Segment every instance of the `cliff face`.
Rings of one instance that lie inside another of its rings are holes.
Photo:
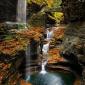
[[[16,16],[16,12],[17,8],[16,10],[17,4],[17,0],[0,0],[0,22],[9,21],[15,21],[16,17],[15,19]]]
[[[80,21],[81,19],[81,21],[84,20],[85,20],[85,15],[84,17],[85,13],[85,8],[84,10],[85,6],[85,1],[83,0],[62,0],[62,9],[64,13],[65,21],[68,22]]]

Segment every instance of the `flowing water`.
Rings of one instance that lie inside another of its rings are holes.
[[[43,59],[44,57],[45,61],[42,60],[41,68],[41,72],[39,73],[43,74],[46,74],[47,73],[45,69],[46,63],[47,65],[48,59],[47,61],[48,56],[49,44],[51,43],[47,42],[49,43],[44,44],[42,49],[43,55]]]
[[[68,73],[64,73],[63,71],[61,72],[57,72],[59,71],[53,72],[47,71],[46,72],[45,67],[47,63],[48,52],[50,43],[47,43],[45,44],[44,44],[42,49],[43,53],[44,58],[45,56],[45,61],[42,60],[41,69],[41,71],[37,73],[35,73],[28,75],[27,73],[28,78],[27,76],[26,81],[28,81],[33,85],[73,85],[73,84],[75,80],[75,76],[71,73],[70,72]],[[50,42],[51,37],[52,38],[51,34],[52,36],[52,33],[49,34],[48,32],[48,35],[51,35],[47,37],[48,41]],[[28,52],[30,51],[27,51],[28,56],[29,55]],[[49,37],[50,39],[48,39]],[[30,74],[30,71],[29,72]]]
[[[45,39],[49,41],[47,43],[43,45],[42,52],[43,52],[43,56],[45,59],[44,63],[42,60],[41,71],[40,73],[42,74],[46,74],[47,73],[45,69],[45,67],[48,61],[47,58],[48,60],[48,54],[50,42],[50,38],[51,40],[53,36],[53,30],[48,31],[50,30],[48,28],[47,32],[47,36],[48,37]]]
[[[27,5],[26,0],[18,0],[17,11],[17,22],[19,23],[26,24],[26,9]]]
[[[44,61],[43,63],[42,61],[41,70],[40,74],[46,74],[47,73],[45,69],[45,67],[47,63],[47,61]]]
[[[26,25],[26,14],[27,4],[26,0],[18,0],[17,7],[17,13],[16,18],[16,22],[6,21],[6,24],[10,26],[15,25],[19,25],[23,27],[23,28],[27,28]]]
[[[47,38],[45,39],[49,40],[52,39],[53,35],[53,30],[49,28],[50,29],[47,29],[46,35],[47,33]]]
[[[47,57],[45,55],[49,54],[48,53],[50,42],[49,42],[45,44],[44,44],[42,49],[43,53],[43,56]]]
[[[50,43],[50,38],[48,41],[49,43],[44,44],[42,50],[44,55],[43,56],[45,57],[45,61],[42,60],[41,69],[41,71],[40,72],[31,74],[30,73],[30,69],[28,73],[30,74],[25,74],[27,75],[25,76],[27,76],[25,80],[28,82],[29,82],[33,85],[74,85],[74,82],[76,78],[74,74],[70,72],[66,72],[62,71],[58,72],[60,71],[54,71],[50,72],[52,71],[47,71],[45,68],[45,67],[47,63],[48,52]],[[27,52],[27,56],[26,56],[28,60],[28,55],[30,56],[29,53],[30,55],[30,51],[28,49]],[[29,57],[29,61],[26,62],[29,62],[30,65],[30,59]],[[30,49],[29,46],[28,48]]]
[[[30,46],[28,45],[26,50],[26,68],[28,67],[29,68],[28,72],[27,71],[25,71],[25,77],[26,77],[26,81],[28,81],[30,79],[30,74],[32,73],[30,72],[30,64],[32,63],[30,62]],[[26,69],[25,69],[26,70]]]

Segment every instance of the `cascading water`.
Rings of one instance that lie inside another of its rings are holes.
[[[49,28],[48,27],[47,31],[46,35],[47,33],[47,38],[46,39],[50,41],[51,38],[52,40],[53,34],[53,30]]]
[[[48,43],[44,44],[42,49],[43,53],[43,55],[47,55],[48,53],[50,42],[50,40]]]
[[[26,0],[18,0],[17,7],[17,13],[16,18],[16,22],[6,21],[5,23],[10,26],[11,25],[21,25],[25,28],[27,28],[26,25],[26,12],[27,4]]]
[[[38,66],[37,62],[38,50],[38,42],[33,39],[30,39],[30,42],[27,47],[26,52],[26,68],[25,77],[27,82],[30,78],[30,76],[32,72],[30,72],[34,69],[33,68],[36,69],[35,66],[35,65]],[[36,70],[34,70],[34,71],[35,71]]]
[[[42,49],[43,55],[46,61],[43,62],[42,60],[41,71],[40,73],[42,74],[46,74],[47,73],[45,69],[45,67],[48,61],[47,59],[48,55],[49,46],[50,42],[49,42],[45,44],[44,44]]]
[[[44,44],[42,49],[43,55],[46,61],[42,62],[41,68],[42,68],[40,73],[42,74],[46,74],[47,73],[45,69],[45,67],[47,63],[48,54],[50,42],[50,40],[53,36],[53,30],[48,29],[47,32],[47,39],[46,37],[47,42],[48,43]]]
[[[26,67],[29,67],[28,71],[25,72],[26,81],[28,81],[30,78],[30,72],[31,74],[30,69],[30,46],[28,45],[26,49]]]
[[[41,68],[42,68],[40,74],[46,74],[47,73],[45,69],[45,67],[47,63],[47,61],[45,61],[44,63],[43,61]]]
[[[27,5],[26,0],[18,0],[17,11],[17,22],[21,24],[26,24],[26,7]]]
[[[66,76],[66,74],[62,72],[63,73],[59,72],[55,73],[55,72],[46,71],[45,68],[46,65],[48,61],[47,62],[48,58],[47,60],[48,56],[48,52],[50,43],[50,40],[47,40],[46,44],[44,44],[42,49],[43,53],[43,56],[45,60],[46,61],[42,60],[41,68],[42,68],[40,72],[41,73],[34,73],[28,76],[26,80],[28,81],[33,85],[73,85],[73,81],[74,81],[72,74],[68,74]],[[29,55],[30,57],[29,53],[30,54],[29,52],[31,51],[27,50],[27,55]],[[28,60],[28,56],[27,57]],[[70,77],[68,76],[70,75]],[[30,65],[30,62],[29,63]]]

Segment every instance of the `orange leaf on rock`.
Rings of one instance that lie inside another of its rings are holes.
[[[60,56],[60,53],[59,55],[60,50],[56,48],[52,48],[54,49],[50,49],[49,52],[50,57],[48,59],[48,63],[53,63],[65,60]]]

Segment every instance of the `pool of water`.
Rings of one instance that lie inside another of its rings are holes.
[[[32,82],[32,85],[73,85],[73,84],[75,80],[75,76],[71,73],[57,72],[47,72],[46,74],[42,74],[38,73],[34,74],[31,75],[29,80],[31,84]]]

